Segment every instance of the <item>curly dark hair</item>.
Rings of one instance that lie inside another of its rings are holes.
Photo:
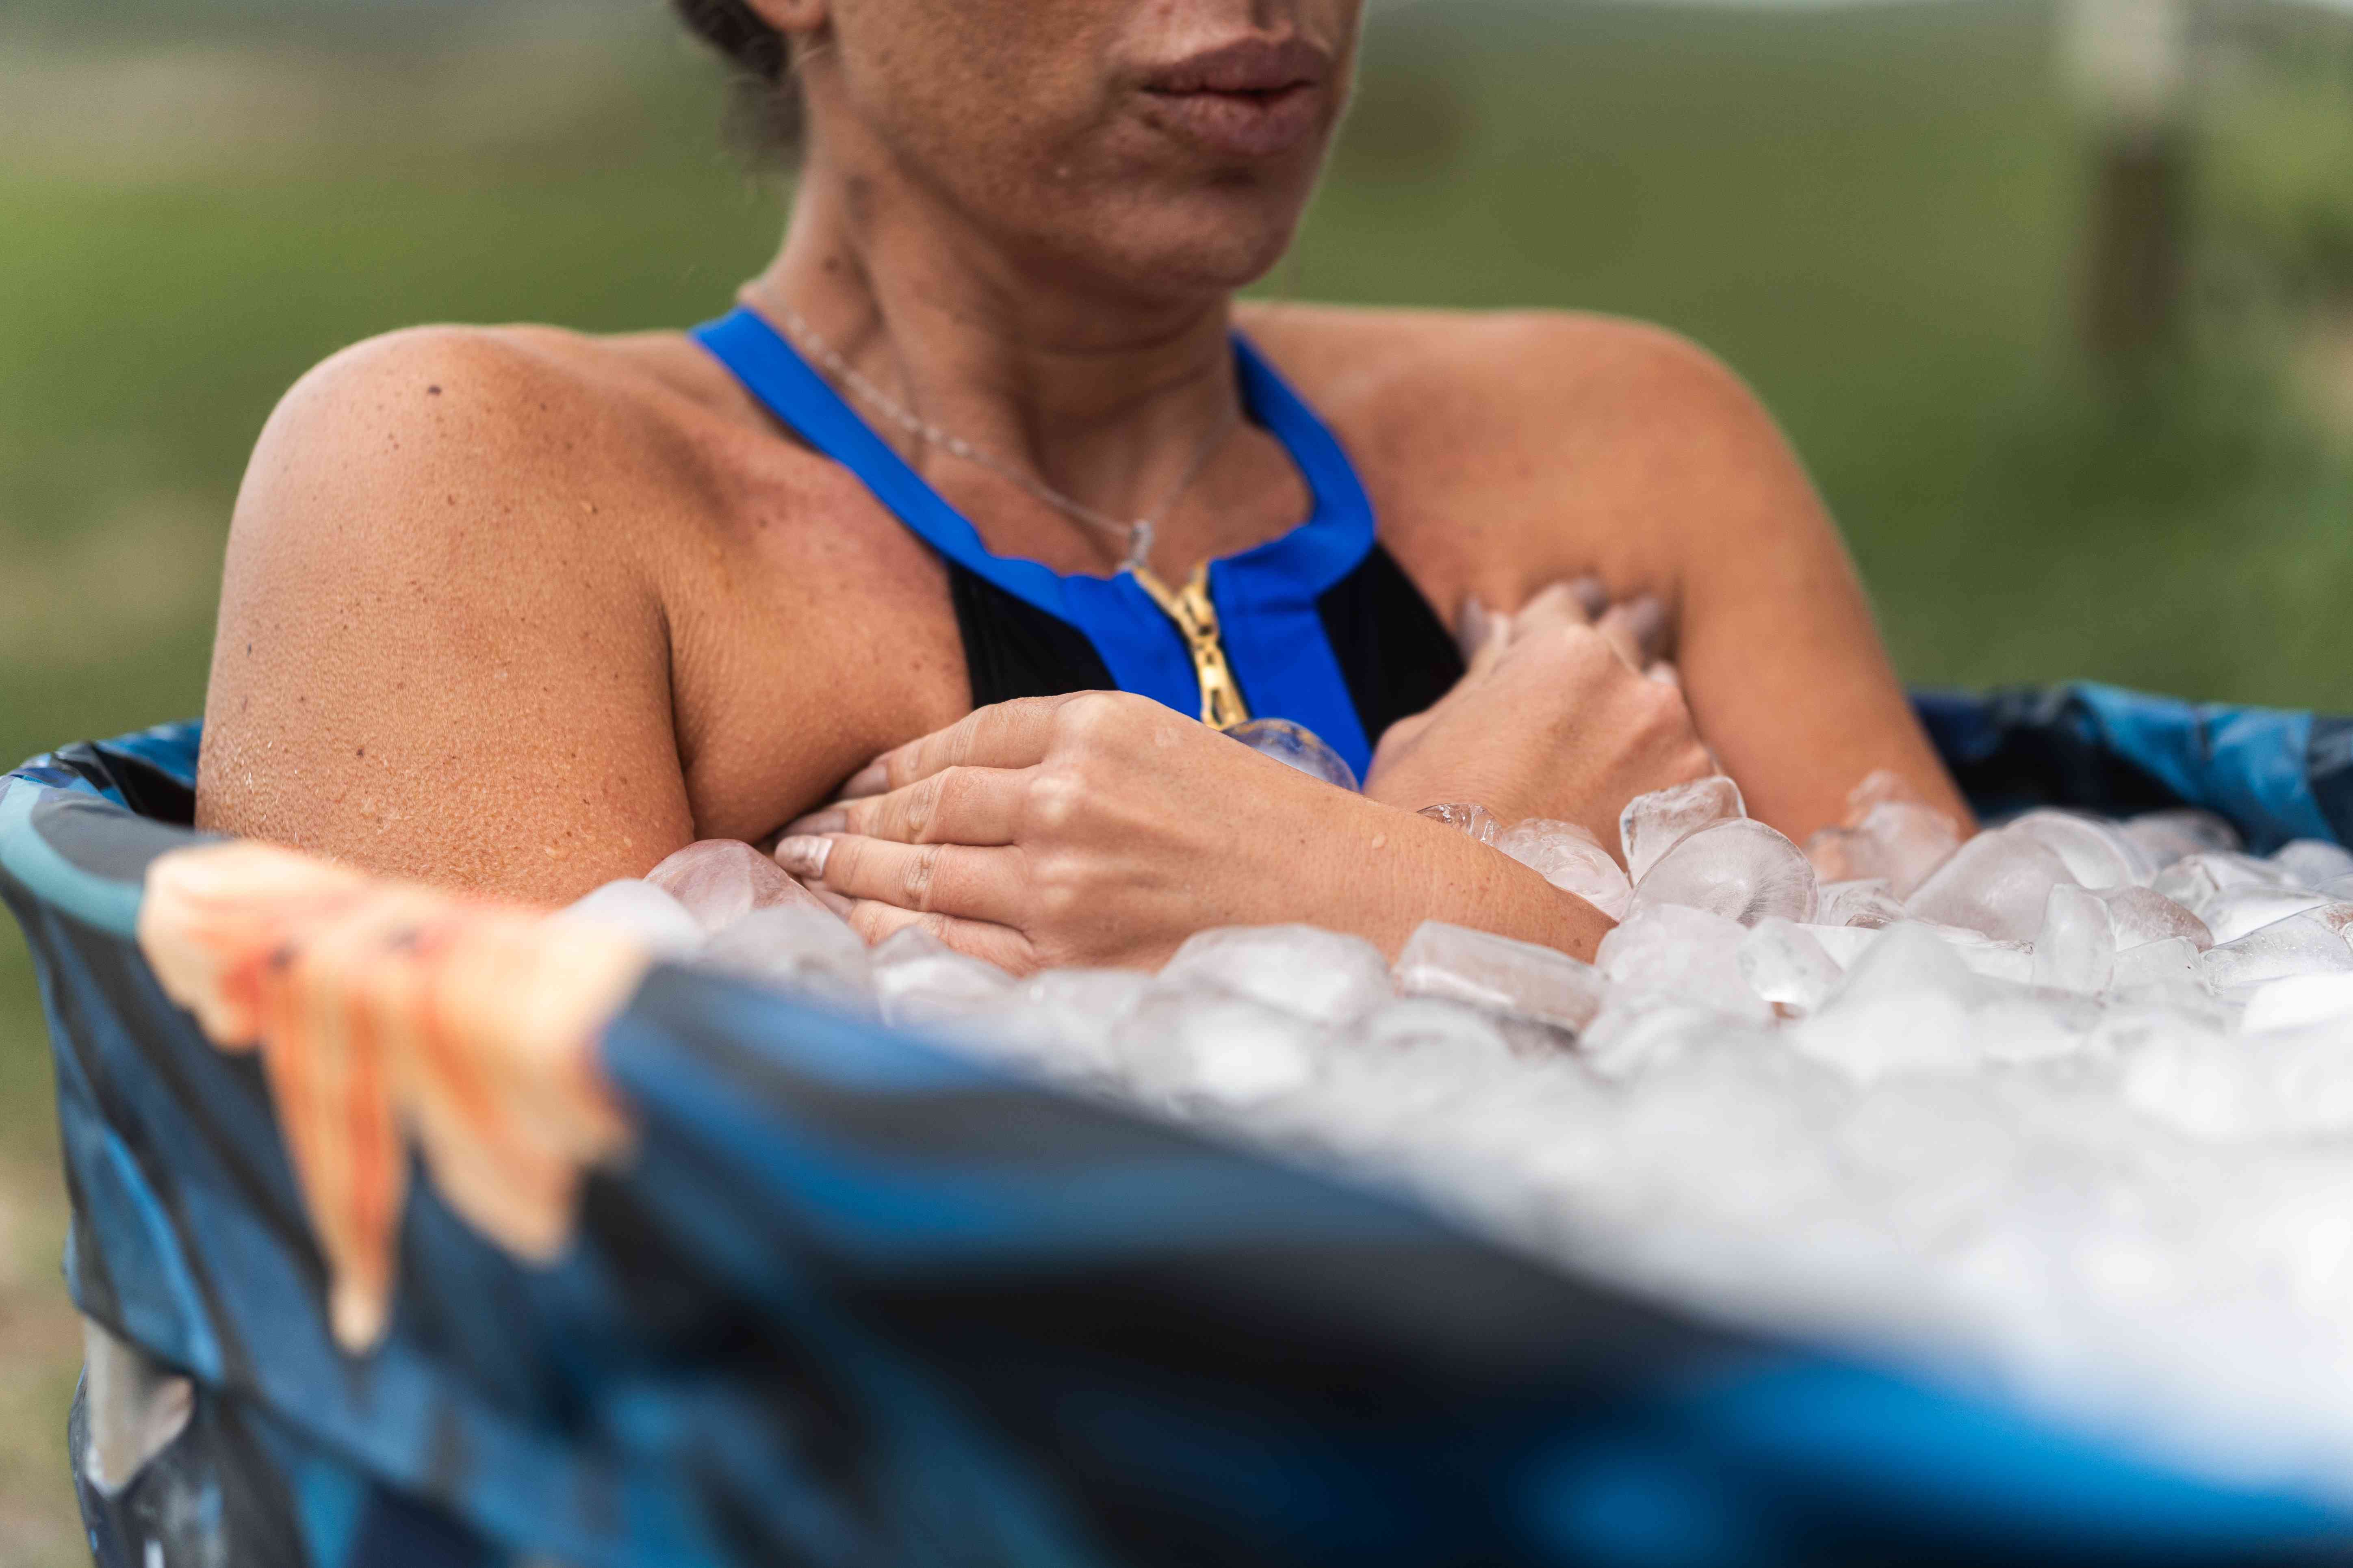
[[[791,73],[789,44],[784,35],[767,23],[744,0],[670,0],[673,9],[688,28],[728,61],[735,75],[733,120],[738,132],[754,151],[766,155],[789,156],[797,147],[801,127],[800,110]]]

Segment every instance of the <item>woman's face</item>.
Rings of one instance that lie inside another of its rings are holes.
[[[1070,281],[1156,292],[1237,287],[1271,268],[1289,241],[1345,100],[1363,0],[826,0],[831,36],[805,67],[814,157],[862,145],[1007,247],[1023,267],[1066,274]],[[847,167],[854,211],[861,171]]]

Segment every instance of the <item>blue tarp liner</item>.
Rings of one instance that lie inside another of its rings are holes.
[[[2353,1555],[2347,1521],[2305,1500],[2205,1484],[2102,1449],[2027,1416],[1819,1352],[1728,1333],[1594,1280],[1525,1261],[1410,1207],[984,1068],[914,1038],[712,976],[657,968],[605,1037],[604,1061],[638,1130],[634,1158],[592,1180],[575,1244],[554,1268],[522,1266],[468,1230],[422,1182],[408,1200],[391,1331],[364,1357],[338,1351],[324,1314],[324,1275],[253,1058],[220,1053],[160,991],[132,938],[146,864],[188,841],[198,731],[191,724],[52,753],[0,784],[0,888],[36,954],[52,1036],[73,1222],[65,1276],[86,1317],[196,1388],[187,1428],[111,1495],[77,1469],[95,1552],[107,1568],[605,1565],[1590,1564],[2327,1560]],[[2347,725],[2336,720],[2189,706],[2082,686],[2048,693],[1921,700],[1936,737],[1981,805],[2212,805],[2259,842],[2347,833]]]

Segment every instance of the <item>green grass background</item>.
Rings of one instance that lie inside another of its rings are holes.
[[[1590,307],[1667,321],[1728,359],[1781,417],[1850,536],[1907,679],[1965,685],[2091,676],[2187,694],[2353,710],[2340,626],[2353,584],[2352,489],[2340,439],[2299,400],[2307,313],[2332,254],[2325,191],[2353,161],[2314,156],[2312,138],[2344,135],[2346,93],[2310,78],[2211,109],[2200,127],[2197,309],[2189,349],[2123,387],[2081,363],[2073,312],[2085,209],[2084,138],[2059,86],[2049,9],[1993,0],[1800,14],[1448,1],[1375,12],[1359,106],[1296,253],[1266,289],[1325,300]],[[393,26],[251,20],[232,5],[170,28],[108,6],[83,15],[54,6],[0,39],[0,758],[199,710],[221,539],[246,450],[277,395],[309,364],[355,338],[420,320],[543,320],[592,330],[682,324],[716,312],[775,243],[781,197],[719,146],[712,73],[650,13],[536,32],[444,15]],[[0,1565],[75,1560],[59,1436],[76,1353],[55,1270],[61,1227],[41,1027],[22,950],[0,938]]]

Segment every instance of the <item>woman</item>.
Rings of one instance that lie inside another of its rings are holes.
[[[1849,784],[1879,767],[1964,815],[1892,677],[1836,533],[1767,417],[1725,371],[1671,335],[1600,318],[1237,306],[1290,242],[1346,96],[1362,0],[678,0],[681,14],[801,121],[804,163],[781,251],[711,331],[594,339],[542,328],[419,329],[358,345],[306,376],[264,430],[237,506],[208,706],[199,820],[390,871],[532,899],[565,900],[699,837],[786,838],[782,855],[875,937],[913,921],[1006,965],[1154,963],[1202,926],[1302,920],[1358,931],[1392,949],[1424,918],[1451,919],[1588,953],[1608,921],[1419,809],[1457,800],[1609,829],[1626,799],[1723,763],[1760,818],[1799,836],[1837,816]],[[1200,723],[1247,710],[1303,722],[1370,770],[1358,797],[1284,768]],[[1620,603],[1652,595],[1677,629],[1682,692],[1637,670],[1630,611],[1594,625],[1557,583],[1593,574]],[[1508,645],[1462,679],[1440,612],[1535,601]]]

